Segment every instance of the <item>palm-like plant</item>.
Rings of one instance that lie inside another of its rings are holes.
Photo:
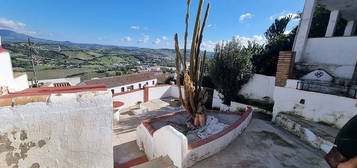
[[[202,59],[200,53],[201,53],[200,48],[203,38],[204,29],[206,24],[210,7],[208,3],[203,21],[201,23],[201,16],[204,0],[200,0],[195,23],[192,40],[191,49],[189,54],[190,62],[190,67],[188,68],[186,64],[188,35],[188,29],[190,13],[190,4],[191,0],[187,0],[187,9],[185,25],[186,25],[183,54],[182,56],[178,40],[178,33],[175,34],[176,63],[176,69],[177,79],[176,83],[178,87],[179,91],[179,96],[180,100],[187,112],[191,115],[193,119],[193,123],[196,127],[205,125],[205,121],[204,114],[205,109],[204,105],[207,100],[207,92],[202,88],[202,84],[204,65],[205,60],[206,56],[206,50],[204,53]],[[179,76],[181,72],[184,74],[184,81],[183,83],[184,95],[182,95],[182,91],[179,80]]]

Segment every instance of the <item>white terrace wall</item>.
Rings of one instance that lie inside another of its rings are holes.
[[[271,76],[267,76],[258,74],[255,74],[249,81],[247,84],[245,84],[239,92],[239,94],[251,99],[263,100],[270,99],[270,101],[273,101],[274,90],[275,86],[275,77]]]
[[[108,89],[110,90],[114,89],[115,94],[116,93],[120,93],[122,92],[122,88],[124,88],[124,92],[127,92],[128,91],[127,87],[131,87],[129,86],[133,85],[133,89],[140,89],[140,85],[142,89],[145,85],[148,87],[155,86],[157,83],[157,79],[150,79],[152,80],[147,80],[135,83],[134,83],[127,85],[118,86],[110,88]],[[147,86],[146,84],[147,82]]]
[[[124,103],[124,105],[120,108],[127,108],[135,105],[139,102],[144,102],[144,90],[137,90],[133,91],[116,96],[113,97],[113,101],[119,101]]]
[[[275,85],[275,77],[262,75],[258,74],[255,74],[249,81],[249,82],[242,87],[238,94],[250,99],[263,100],[268,100],[271,102],[275,101],[273,100]],[[214,90],[213,98],[212,107],[220,108],[222,103],[222,101],[220,98],[218,91]]]
[[[14,78],[16,85],[16,86],[15,90],[17,91],[21,91],[26,89],[29,88],[28,79],[28,77],[26,73],[25,73],[21,75],[20,75],[15,78]]]
[[[15,98],[11,100],[21,104],[26,101],[30,103],[25,105],[5,106],[0,107],[0,168],[11,168],[15,167],[24,168],[37,168],[41,167],[62,168],[113,168],[112,129],[112,97],[110,93],[106,91],[98,91],[96,92],[86,92],[74,94],[68,94],[45,96],[39,96]],[[0,104],[7,100],[0,99]]]
[[[336,127],[340,128],[350,119],[355,115],[357,115],[357,100],[349,98],[326,94],[297,90],[295,88],[281,87],[276,87],[275,89],[274,98],[275,102],[273,112],[273,121],[278,114],[278,113],[282,112],[295,114],[317,122],[323,122],[335,125]]]
[[[149,87],[149,101],[152,100],[169,97],[179,98],[179,92],[177,86],[173,85],[161,85],[163,86],[159,86]],[[122,109],[130,107],[135,105],[139,102],[144,102],[144,89],[140,89],[142,90],[138,90],[121,93],[119,95],[115,95],[113,98],[114,101],[119,101],[124,103],[125,104],[119,108]]]
[[[330,38],[310,38],[307,40],[307,44],[303,53],[303,62],[308,64],[319,65],[334,65],[326,68],[329,72],[338,77],[351,79],[353,74],[354,68],[357,61],[357,46],[356,48],[357,41],[357,37],[332,37]]]
[[[165,85],[163,86],[153,87],[149,88],[149,100],[160,99],[160,98],[169,97],[172,95],[172,87],[174,87],[169,85]]]

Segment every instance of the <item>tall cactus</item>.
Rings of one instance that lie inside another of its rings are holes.
[[[186,27],[184,41],[183,58],[179,46],[178,35],[176,32],[175,37],[176,63],[176,69],[177,79],[176,83],[179,89],[179,98],[187,112],[191,114],[192,118],[196,121],[198,117],[203,115],[205,110],[204,104],[207,100],[208,96],[206,91],[202,87],[202,80],[203,76],[204,64],[206,57],[206,51],[204,51],[203,57],[199,54],[201,53],[200,48],[203,38],[204,29],[206,24],[210,7],[210,4],[208,3],[203,21],[201,23],[201,16],[204,0],[200,0],[196,18],[192,40],[191,49],[189,54],[190,62],[190,67],[188,68],[186,64],[188,35],[188,29],[190,13],[190,6],[191,0],[187,0],[187,10],[185,23]],[[182,95],[182,89],[179,81],[179,77],[182,72],[184,76],[183,88],[184,90],[184,95]],[[197,124],[197,122],[193,122],[195,126],[201,126],[205,124]]]

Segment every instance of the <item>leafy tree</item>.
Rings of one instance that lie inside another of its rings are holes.
[[[231,101],[237,96],[237,94],[244,84],[248,82],[253,73],[252,70],[251,53],[240,44],[238,40],[232,39],[234,40],[230,41],[216,45],[215,52],[213,57],[209,65],[209,74],[217,90],[223,95],[222,99],[224,104],[230,105]]]
[[[286,34],[286,29],[288,24],[292,18],[291,16],[287,16],[279,19],[276,19],[272,25],[268,29],[265,33],[265,36],[268,42],[263,46],[259,46],[259,44],[251,43],[248,45],[247,49],[252,52],[253,58],[253,63],[256,73],[272,76],[275,76],[276,72],[278,59],[280,51],[288,51],[292,50],[292,48],[297,29],[297,26],[290,32]]]

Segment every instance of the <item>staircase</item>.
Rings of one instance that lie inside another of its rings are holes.
[[[114,147],[114,161],[115,163],[114,168],[128,168],[137,165],[141,164],[148,161],[148,160],[144,152],[140,151],[135,141],[131,141]]]
[[[176,166],[174,166],[172,160],[167,156],[163,157],[162,157],[149,161],[150,162],[146,162],[136,166],[131,167],[133,168],[176,168]]]

